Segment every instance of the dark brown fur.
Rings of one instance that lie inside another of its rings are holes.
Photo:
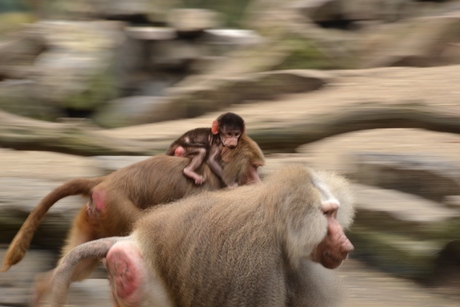
[[[264,183],[223,191],[208,192],[181,200],[173,204],[152,208],[149,213],[139,220],[130,236],[119,238],[108,238],[79,246],[68,254],[56,271],[52,306],[61,306],[65,303],[71,272],[80,260],[105,258],[109,274],[118,278],[110,278],[115,301],[124,306],[275,306],[335,306],[339,305],[340,291],[330,270],[339,266],[353,248],[343,232],[351,223],[353,216],[352,198],[346,181],[342,178],[329,173],[312,171],[300,165],[290,165],[270,176]]]
[[[166,154],[176,156],[191,157],[190,163],[183,171],[186,176],[195,180],[195,183],[199,185],[204,183],[206,178],[195,172],[198,167],[202,165],[205,161],[214,173],[225,182],[226,186],[233,187],[237,186],[237,181],[226,181],[223,177],[223,170],[220,162],[222,149],[227,148],[233,149],[238,146],[239,140],[245,131],[245,124],[243,119],[235,113],[227,112],[219,116],[213,123],[211,128],[197,128],[186,132],[171,144]]]

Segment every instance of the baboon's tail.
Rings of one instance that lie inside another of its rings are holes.
[[[55,270],[53,276],[52,285],[51,306],[64,306],[66,302],[67,293],[72,280],[72,275],[77,264],[81,261],[87,259],[101,259],[106,257],[112,247],[118,242],[131,239],[129,237],[109,237],[87,242],[86,242],[77,246],[67,253],[62,259],[62,260]]]
[[[6,253],[3,263],[1,271],[7,271],[13,265],[22,260],[42,219],[46,213],[56,202],[65,197],[80,194],[89,196],[93,187],[94,187],[102,181],[104,177],[99,177],[95,178],[87,179],[82,178],[72,180],[63,184],[55,189],[41,200],[39,204],[33,209],[11,243]]]

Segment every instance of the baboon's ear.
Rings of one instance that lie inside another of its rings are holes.
[[[216,135],[217,134],[219,133],[219,125],[218,121],[214,120],[212,123],[212,127],[211,129],[212,133]]]

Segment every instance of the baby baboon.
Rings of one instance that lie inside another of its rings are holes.
[[[211,128],[198,128],[188,131],[171,144],[167,152],[168,155],[191,157],[191,162],[183,171],[186,176],[194,180],[195,184],[199,185],[204,183],[205,179],[202,175],[197,174],[195,171],[206,159],[206,162],[216,175],[223,179],[223,171],[220,162],[220,156],[223,148],[227,148],[234,149],[238,144],[240,137],[245,131],[245,124],[243,119],[235,113],[228,112],[221,115],[213,122]],[[238,186],[236,181],[225,182],[227,186],[232,187]]]

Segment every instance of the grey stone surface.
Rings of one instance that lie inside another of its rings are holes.
[[[61,115],[56,108],[53,107],[36,98],[34,94],[37,87],[36,83],[31,80],[20,80],[8,79],[0,82],[0,108],[5,111],[23,116],[44,120],[52,120]]]
[[[36,274],[53,268],[55,259],[55,256],[51,253],[46,251],[30,250],[21,262],[10,269],[9,271],[0,273],[0,306],[27,306],[30,292],[30,287]],[[3,259],[5,251],[3,248],[7,246],[0,246],[0,259]]]
[[[153,41],[170,40],[174,39],[177,37],[174,29],[165,27],[150,27],[144,26],[146,27],[126,27],[125,30],[128,36],[134,39],[139,40]]]
[[[0,148],[0,177],[6,177],[18,179],[20,178],[31,179],[41,179],[52,184],[53,181],[56,185],[61,182],[71,179],[81,177],[94,177],[100,174],[97,168],[97,163],[90,159],[83,157],[59,153],[40,151],[19,151]],[[17,185],[16,189],[19,191],[21,187]]]
[[[128,97],[115,99],[110,101],[103,107],[97,111],[93,118],[95,122],[104,127],[111,128],[121,127],[135,125],[140,117],[142,117],[146,111],[153,111],[157,107],[161,108],[163,104],[167,103],[164,98],[157,96],[130,96]]]
[[[202,31],[208,29],[216,28],[220,26],[220,18],[219,13],[209,10],[205,9],[185,8],[179,9],[174,9],[170,11],[167,18],[168,24],[178,32],[197,32]]]
[[[97,162],[102,173],[107,174],[119,169],[137,162],[139,162],[149,158],[151,156],[98,156],[92,158]]]
[[[374,185],[389,189],[395,189],[425,197],[432,200],[441,201],[445,196],[456,194],[460,189],[460,168],[455,162],[428,155],[391,154],[371,152],[362,152],[351,155],[350,162],[352,166],[348,175],[355,180],[362,183],[370,185]]]
[[[130,1],[118,0],[81,0],[77,2],[71,1],[61,1],[58,3],[50,3],[44,8],[48,11],[47,15],[51,17],[58,16],[61,14],[70,15],[80,19],[95,18],[125,18],[127,19],[141,16],[150,21],[155,22],[165,22],[168,11],[181,3],[181,0],[170,0],[166,1],[158,0],[134,0]]]
[[[457,52],[459,40],[455,33],[460,21],[460,11],[455,11],[449,14],[442,14],[435,16],[422,17],[406,20],[403,22],[378,27],[364,35],[361,42],[357,44],[359,52],[362,56],[362,67],[397,66],[404,66],[427,67],[460,63],[460,57]]]
[[[47,251],[30,249],[23,260],[8,271],[0,273],[0,306],[28,306],[29,299],[33,289],[34,278],[40,273],[50,270],[55,266],[57,259],[57,254]],[[102,267],[96,272],[101,277],[94,276],[81,282],[72,283],[69,290],[68,301],[68,306],[80,306],[93,307],[110,306],[112,303],[107,279],[103,277],[106,277],[105,271]],[[2,259],[6,251],[6,246],[0,244],[0,259]],[[49,302],[45,301],[45,306]]]
[[[445,196],[442,202],[448,206],[453,208],[458,209],[460,210],[460,195],[449,195]]]
[[[350,236],[356,249],[353,256],[366,261],[373,265],[397,275],[408,278],[429,278],[435,276],[440,253],[449,243],[456,240],[460,231],[460,210],[448,208],[439,203],[401,192],[362,185],[354,184],[353,188],[356,194],[357,210],[355,221],[350,231]]]
[[[121,41],[121,29],[122,23],[109,21],[73,22],[67,21],[49,21],[39,23],[35,26],[46,37],[48,50],[34,60],[35,74],[31,76],[38,86],[36,94],[40,99],[59,106],[77,109],[92,109],[108,99],[115,97],[116,91],[116,83],[112,68],[114,64],[114,54]]]
[[[36,179],[0,177],[0,243],[7,243],[11,241],[28,215],[37,205],[42,198],[58,186],[59,183]],[[71,222],[87,200],[79,196],[74,196],[65,198],[57,202],[49,211],[45,216],[32,242],[35,246],[57,250],[61,247]]]

